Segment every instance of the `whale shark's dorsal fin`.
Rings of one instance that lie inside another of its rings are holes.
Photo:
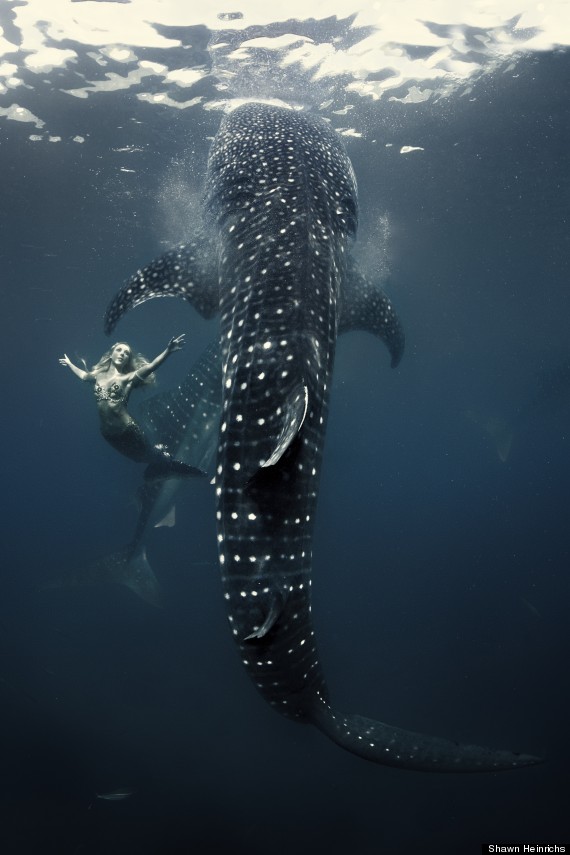
[[[306,416],[308,405],[308,387],[301,382],[294,388],[281,408],[282,427],[270,457],[261,464],[262,468],[274,466],[282,457],[300,431]]]
[[[262,589],[257,588],[257,598],[263,618],[257,618],[257,622],[253,626],[252,631],[243,637],[242,641],[256,643],[266,638],[274,628],[284,611],[288,598],[288,591],[274,581],[270,587],[264,584]],[[257,575],[262,576],[268,560],[263,558],[258,562]]]
[[[269,633],[276,623],[283,609],[283,604],[276,596],[270,606],[270,607],[266,617],[262,625],[255,629],[248,635],[244,637],[243,641],[252,641],[254,642],[264,638]]]

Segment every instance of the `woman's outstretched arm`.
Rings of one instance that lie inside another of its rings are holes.
[[[176,337],[171,338],[165,350],[162,352],[150,362],[142,366],[136,370],[135,375],[141,379],[145,379],[147,377],[157,368],[161,365],[170,354],[178,350],[182,349],[185,343],[185,333]]]
[[[59,362],[61,365],[69,367],[74,374],[82,380],[92,379],[94,375],[90,372],[80,368],[72,363],[67,354],[64,354],[64,357],[59,359]]]

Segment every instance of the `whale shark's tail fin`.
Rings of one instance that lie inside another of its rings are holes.
[[[538,764],[543,761],[535,756],[457,743],[451,740],[408,731],[357,715],[339,713],[320,701],[311,715],[313,723],[339,746],[365,759],[381,764],[410,770],[438,772],[491,772],[507,770]]]
[[[78,570],[66,573],[57,579],[48,582],[42,585],[42,589],[107,585],[112,584],[119,584],[125,586],[147,603],[156,607],[162,607],[162,590],[147,558],[145,549],[129,545],[121,549],[103,557]]]

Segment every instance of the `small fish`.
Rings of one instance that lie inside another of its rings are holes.
[[[543,616],[534,604],[533,604],[525,598],[521,596],[520,599],[522,603],[535,618],[541,620]]]
[[[133,795],[134,792],[131,788],[121,787],[114,790],[103,793],[96,793],[96,798],[99,799],[109,801],[121,801],[126,799]]]

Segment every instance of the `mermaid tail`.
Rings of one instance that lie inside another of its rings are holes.
[[[174,477],[190,477],[205,476],[206,474],[203,470],[185,463],[172,457],[164,444],[151,445],[138,423],[131,419],[127,425],[119,431],[102,429],[102,434],[106,441],[121,454],[136,462],[144,462],[148,464],[144,473],[144,481]]]
[[[146,468],[143,475],[145,482],[150,480],[161,479],[172,477],[202,477],[206,476],[206,472],[183,462],[172,458],[166,452],[166,454],[151,462]]]
[[[139,425],[132,418],[129,423],[119,429],[110,429],[104,425],[101,426],[101,433],[105,440],[117,451],[122,455],[136,462],[149,462],[153,455],[153,448],[148,441]]]

